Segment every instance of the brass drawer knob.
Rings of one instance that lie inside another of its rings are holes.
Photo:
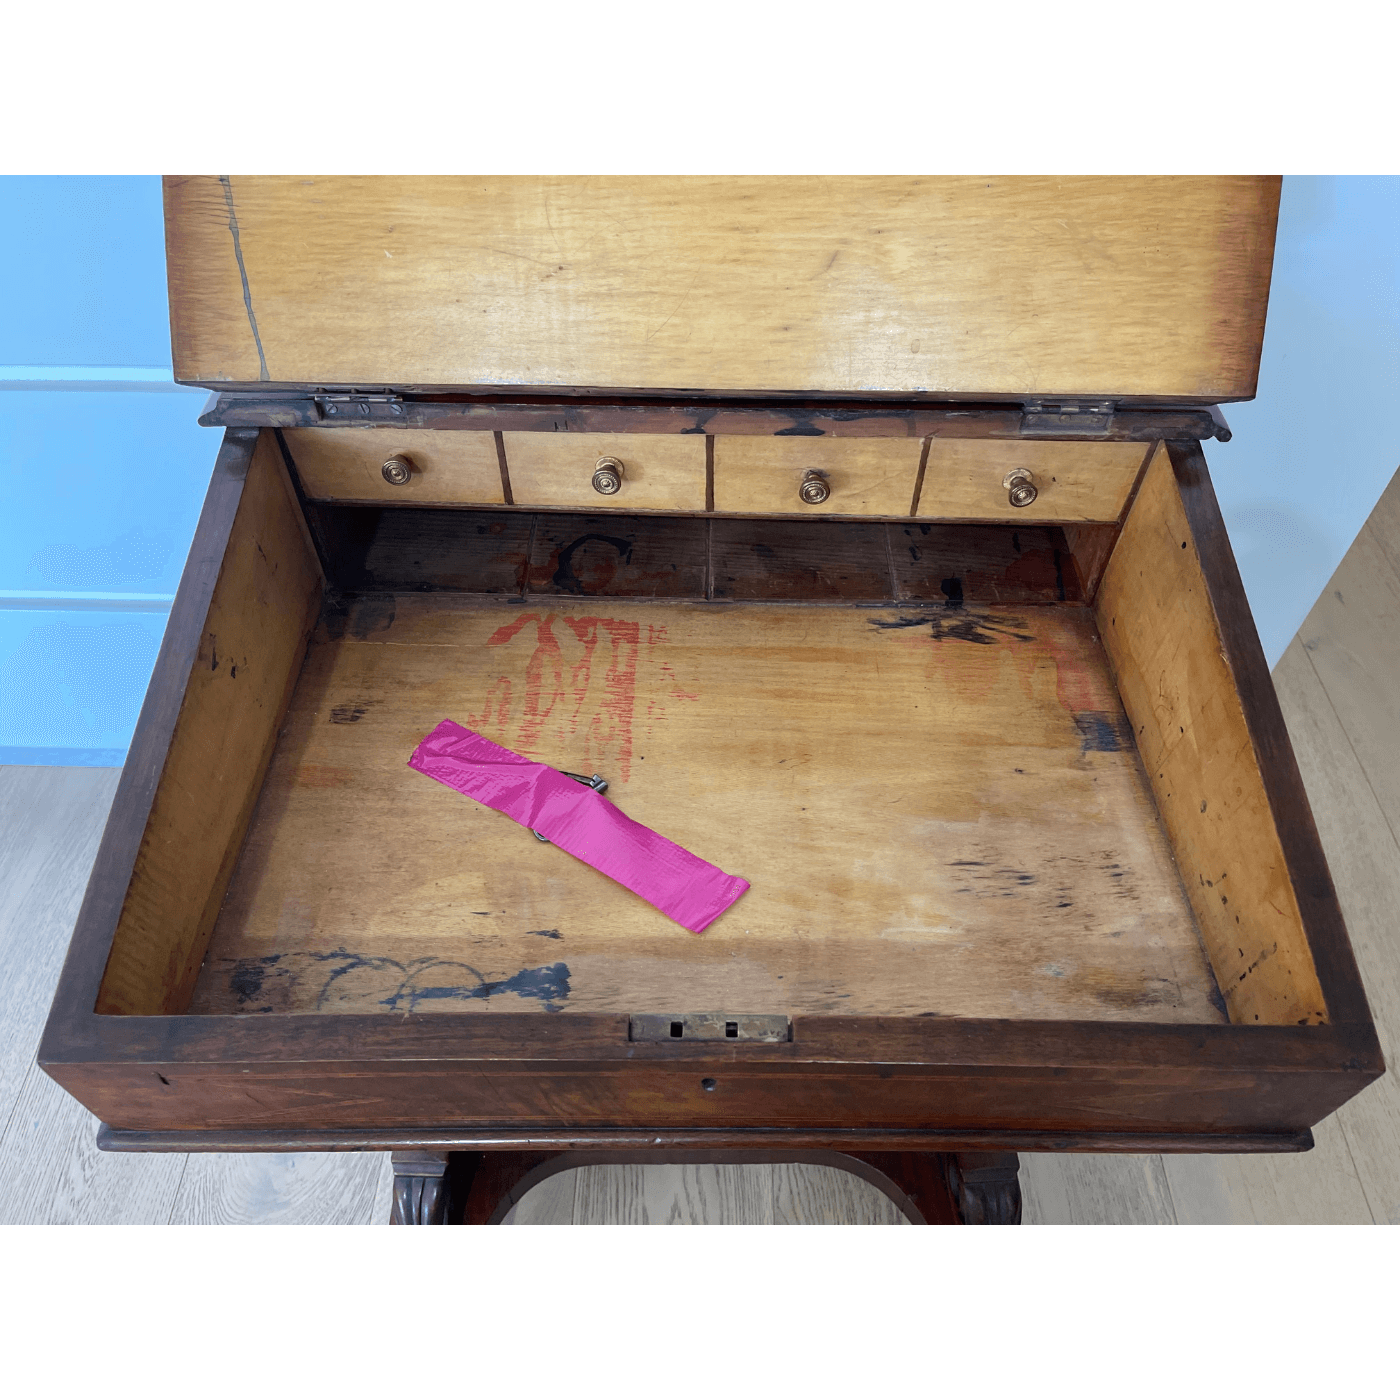
[[[823,473],[815,470],[807,470],[799,488],[800,499],[807,505],[820,505],[829,499],[831,492],[830,486]]]
[[[388,458],[382,465],[382,476],[387,483],[394,486],[402,486],[409,483],[412,473],[412,462],[405,456],[397,454]]]
[[[1003,487],[1007,489],[1010,505],[1017,508],[1027,506],[1036,500],[1038,493],[1033,474],[1028,469],[1018,468],[1006,474],[1003,480]]]
[[[603,456],[598,459],[592,478],[593,490],[604,495],[613,495],[620,491],[624,473],[623,463],[615,457]]]

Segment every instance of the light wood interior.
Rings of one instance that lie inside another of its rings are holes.
[[[200,1013],[283,1011],[744,1011],[1216,1022],[1224,1014],[1086,607],[817,607],[587,599],[519,604],[424,594],[366,599],[315,636],[190,1009]],[[554,766],[607,776],[610,796],[631,815],[754,886],[703,936],[691,935],[635,896],[501,816],[407,768],[405,760],[425,733],[446,716]]]
[[[515,504],[526,506],[572,507],[593,510],[652,510],[703,511],[706,503],[706,445],[704,435],[620,434],[520,432],[502,434]],[[613,496],[601,495],[591,483],[599,458],[613,456],[623,463],[623,488]]]
[[[1150,450],[1146,444],[1130,442],[1079,442],[936,438],[931,443],[917,513],[921,519],[1004,519],[1027,523],[1034,521],[1111,522],[1119,519]],[[1038,495],[1028,506],[1012,506],[1004,482],[1006,475],[1018,467],[1032,472]]]
[[[505,498],[494,433],[437,431],[429,429],[314,429],[286,429],[285,435],[306,495],[312,499],[376,500],[394,504],[439,503],[503,504]],[[412,478],[403,485],[391,485],[382,474],[383,463],[391,455],[405,455],[412,464]]]
[[[282,382],[345,385],[567,386],[678,390],[1125,397],[1216,402],[1253,396],[1264,326],[1279,190],[1277,177],[856,176],[852,177],[192,177],[166,180],[166,235],[175,377],[207,384]]]
[[[761,437],[717,436],[714,445],[714,505],[717,512],[764,514],[908,516],[911,511],[922,447],[921,440],[893,438]],[[809,469],[823,473],[832,494],[818,506],[805,504],[798,493],[805,474]]]
[[[366,515],[364,577],[383,570],[399,582],[338,602],[313,624],[323,583],[274,440],[265,432],[255,454],[101,991],[100,1011],[133,1014],[340,1010],[728,1011],[1175,1021],[1319,1022],[1326,1013],[1200,566],[1165,452],[1153,458],[1090,606],[1059,561],[1057,528],[635,518],[595,570],[573,540],[588,518],[452,511],[432,512],[335,507]],[[603,774],[626,812],[754,885],[734,908],[699,938],[514,824],[407,769],[411,749],[444,716],[557,767]],[[1102,566],[1109,526],[1082,526],[1075,547],[1084,579]],[[567,590],[560,582],[560,550],[575,561]]]
[[[1096,615],[1155,798],[1171,837],[1182,877],[1233,1021],[1251,1024],[1314,1024],[1326,1021],[1326,1009],[1256,757],[1167,450],[1157,449],[1098,589]]]
[[[263,431],[256,446],[169,751],[131,879],[96,1007],[99,1013],[170,1014],[185,1008],[277,737],[278,724],[297,678],[322,596],[322,576],[273,436]]]

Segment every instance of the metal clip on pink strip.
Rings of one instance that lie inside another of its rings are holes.
[[[693,933],[700,933],[750,888],[747,880],[726,873],[623,814],[599,792],[546,765],[529,760],[449,720],[444,720],[422,741],[409,760],[409,766],[507,816],[626,887]]]

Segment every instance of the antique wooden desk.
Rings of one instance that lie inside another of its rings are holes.
[[[217,391],[202,421],[227,428],[201,520],[41,1047],[42,1067],[104,1120],[101,1145],[116,1150],[386,1150],[396,1152],[396,1219],[496,1220],[534,1179],[585,1160],[820,1160],[860,1171],[925,1221],[1018,1220],[1015,1151],[1288,1151],[1383,1070],[1362,987],[1208,476],[1201,442],[1229,434],[1215,404],[1252,396],[1262,340],[1278,189],[1273,179],[199,179],[166,183],[175,375]],[[405,766],[418,740],[446,717],[560,769],[602,774],[625,812],[753,884],[736,906],[697,937],[587,866]]]

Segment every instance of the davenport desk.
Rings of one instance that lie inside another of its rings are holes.
[[[858,1172],[929,1223],[1017,1221],[1016,1151],[1306,1151],[1312,1126],[1382,1073],[1382,1059],[1338,905],[1207,472],[1202,442],[1229,435],[1217,406],[1256,392],[1279,187],[1267,178],[195,178],[166,181],[167,239],[175,378],[216,391],[201,421],[226,429],[201,518],[42,1043],[42,1068],[102,1119],[107,1150],[393,1150],[401,1222],[497,1221],[536,1179],[588,1161],[819,1161]],[[700,936],[529,831],[409,769],[408,755],[446,717],[553,768],[605,778],[620,810],[752,885]]]

